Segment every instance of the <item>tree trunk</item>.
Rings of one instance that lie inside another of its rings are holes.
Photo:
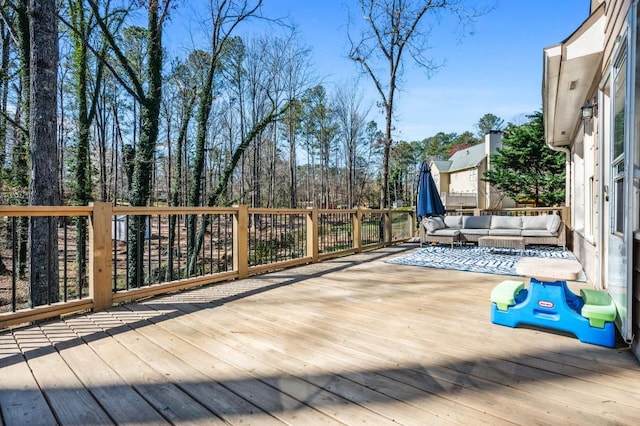
[[[0,114],[0,172],[3,172],[6,160],[7,132],[7,113],[9,86],[10,47],[10,39],[8,30],[5,27],[4,21],[0,21],[0,35],[2,44],[0,58],[0,106],[2,114]],[[0,173],[0,190],[3,190],[3,182],[2,178],[4,173]],[[2,201],[2,192],[0,192],[0,204]]]
[[[159,131],[159,119],[161,100],[162,78],[162,37],[161,26],[158,14],[158,2],[151,1],[148,7],[148,49],[147,80],[148,88],[147,95],[140,106],[141,128],[139,143],[135,151],[131,189],[129,196],[129,201],[132,206],[144,206],[148,203],[151,191],[151,181],[153,158]],[[146,221],[144,216],[133,216],[129,222],[128,249],[128,269],[129,287],[137,287],[143,284],[143,264],[142,259]]]
[[[87,25],[84,14],[85,10],[82,0],[76,0],[70,6],[70,14],[77,31],[71,33],[73,42],[73,61],[76,99],[78,106],[77,129],[77,140],[75,164],[75,184],[73,199],[76,205],[85,206],[91,201],[92,185],[90,172],[91,166],[89,151],[89,140],[91,120],[88,109],[87,96],[88,89],[87,76],[88,70]],[[86,275],[86,261],[88,226],[86,217],[79,217],[77,224],[77,235],[76,239],[77,247],[77,271],[79,279],[79,288],[84,288],[85,284],[84,279]]]
[[[291,106],[289,109],[288,125],[289,149],[289,166],[290,208],[297,208],[297,176],[296,143],[296,131],[292,116],[295,109]]]
[[[392,105],[386,105],[386,115],[384,148],[383,157],[382,196],[380,208],[388,208],[389,198],[389,161],[392,138]]]
[[[275,122],[284,111],[278,111],[274,109],[264,117],[260,122],[256,123],[233,153],[231,157],[221,173],[220,179],[217,185],[212,191],[208,197],[207,202],[207,206],[211,207],[218,204],[221,196],[225,192],[230,180],[237,165],[252,141],[259,138],[259,136],[270,123]],[[204,239],[205,233],[211,219],[212,215],[203,215],[202,221],[196,241],[196,245],[193,252],[198,253],[201,249]],[[195,265],[190,265],[189,270],[195,268]],[[195,262],[195,259],[190,259],[189,262]]]
[[[177,142],[175,158],[176,157],[175,171],[173,176],[172,191],[170,202],[170,206],[179,206],[181,203],[181,187],[183,171],[183,152],[185,149],[187,134],[191,116],[196,99],[194,95],[188,101],[182,118],[183,122],[180,128]],[[168,255],[168,266],[166,272],[166,280],[170,281],[175,278],[173,268],[175,237],[176,233],[177,215],[170,215],[169,220]]]
[[[30,140],[31,175],[30,188],[30,205],[60,205],[60,195],[58,190],[57,121],[56,117],[58,44],[56,0],[31,0],[30,5],[31,22],[30,27],[31,59],[30,68],[31,75],[30,98],[30,124],[29,128]],[[30,260],[29,264],[30,300],[31,307],[59,301],[57,219],[53,217],[31,218],[30,231]]]
[[[9,85],[9,80],[8,73],[10,61],[10,42],[9,33],[5,26],[4,21],[0,21],[0,35],[2,43],[0,57],[0,106],[2,114],[0,114],[0,204],[3,203],[2,191],[4,187],[2,178],[4,174],[4,169],[6,158],[7,134],[7,127],[8,121],[6,116],[7,112]],[[8,272],[8,271],[0,256],[0,276]]]
[[[217,62],[217,57],[214,51],[211,57],[207,74],[200,95],[198,110],[196,139],[192,173],[192,178],[190,184],[188,206],[196,206],[200,205],[205,159],[205,148],[209,119],[213,101],[213,83],[215,70]],[[187,256],[189,260],[188,265],[187,276],[191,276],[196,271],[193,269],[196,265],[195,259],[198,253],[193,251],[195,246],[197,219],[197,215],[187,215]]]

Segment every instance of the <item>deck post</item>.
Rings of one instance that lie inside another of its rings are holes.
[[[313,263],[318,262],[319,252],[319,240],[318,229],[319,231],[318,220],[319,216],[318,209],[314,207],[307,212],[307,224],[306,228],[307,236],[307,255],[311,258]]]
[[[568,228],[571,228],[571,220],[570,207],[566,206],[562,206],[560,210],[560,215],[563,222]]]
[[[353,231],[353,243],[356,253],[359,253],[361,251],[362,243],[362,212],[359,206],[352,215]]]
[[[410,237],[414,237],[418,236],[417,229],[418,231],[416,218],[414,209],[413,210],[406,212],[408,213],[407,217],[409,229],[409,233]]]
[[[90,204],[94,210],[90,216],[89,237],[89,259],[90,265],[88,269],[89,277],[89,294],[93,301],[93,307],[94,311],[104,310],[112,306],[113,296],[111,288],[112,272],[112,207],[110,203],[102,202],[95,202]]]
[[[388,209],[383,213],[384,217],[384,239],[383,243],[386,245],[390,245],[392,238],[392,226],[391,213],[391,209]]]
[[[248,277],[248,206],[243,204],[237,206],[237,212],[233,216],[233,238],[234,242],[233,247],[233,267],[238,273],[238,278],[241,279]]]

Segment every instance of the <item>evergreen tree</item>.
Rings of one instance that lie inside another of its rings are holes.
[[[531,201],[537,206],[549,206],[563,203],[565,198],[565,154],[551,150],[546,146],[544,136],[543,115],[540,111],[528,116],[530,122],[518,126],[509,124],[504,132],[502,142],[503,146],[495,154],[491,155],[491,169],[486,172],[483,179],[491,184],[504,194],[518,201]]]
[[[480,119],[476,125],[476,127],[478,130],[477,136],[481,139],[492,130],[496,130],[501,131],[504,127],[504,120],[497,116],[491,113],[487,113],[482,117]]]
[[[458,151],[465,149],[478,144],[483,141],[477,138],[471,133],[471,132],[468,131],[456,136],[451,143],[447,146],[448,152],[448,157],[450,157]]]
[[[457,133],[448,133],[440,132],[435,135],[427,138],[422,141],[422,150],[420,155],[421,159],[428,160],[446,160],[450,155],[448,150],[457,136]]]

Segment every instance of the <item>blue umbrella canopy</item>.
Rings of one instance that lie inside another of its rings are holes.
[[[427,162],[423,161],[421,165],[418,183],[416,215],[420,217],[426,217],[446,214],[445,213],[445,209],[439,195],[438,190],[432,177],[430,168]]]

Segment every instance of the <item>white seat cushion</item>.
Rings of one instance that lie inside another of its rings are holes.
[[[455,215],[453,216],[445,216],[444,218],[444,222],[446,226],[446,227],[453,228],[461,228],[462,224],[462,216],[460,215]]]
[[[523,226],[522,227],[523,230],[547,230],[547,228],[549,221],[553,215],[542,215],[538,216],[526,216],[522,217]]]
[[[463,221],[463,227],[466,231],[466,229],[489,229],[490,227],[492,217],[489,215],[485,215],[483,216],[464,216]]]
[[[491,221],[491,229],[505,229],[520,230],[522,227],[522,218],[519,216],[492,216]]]

